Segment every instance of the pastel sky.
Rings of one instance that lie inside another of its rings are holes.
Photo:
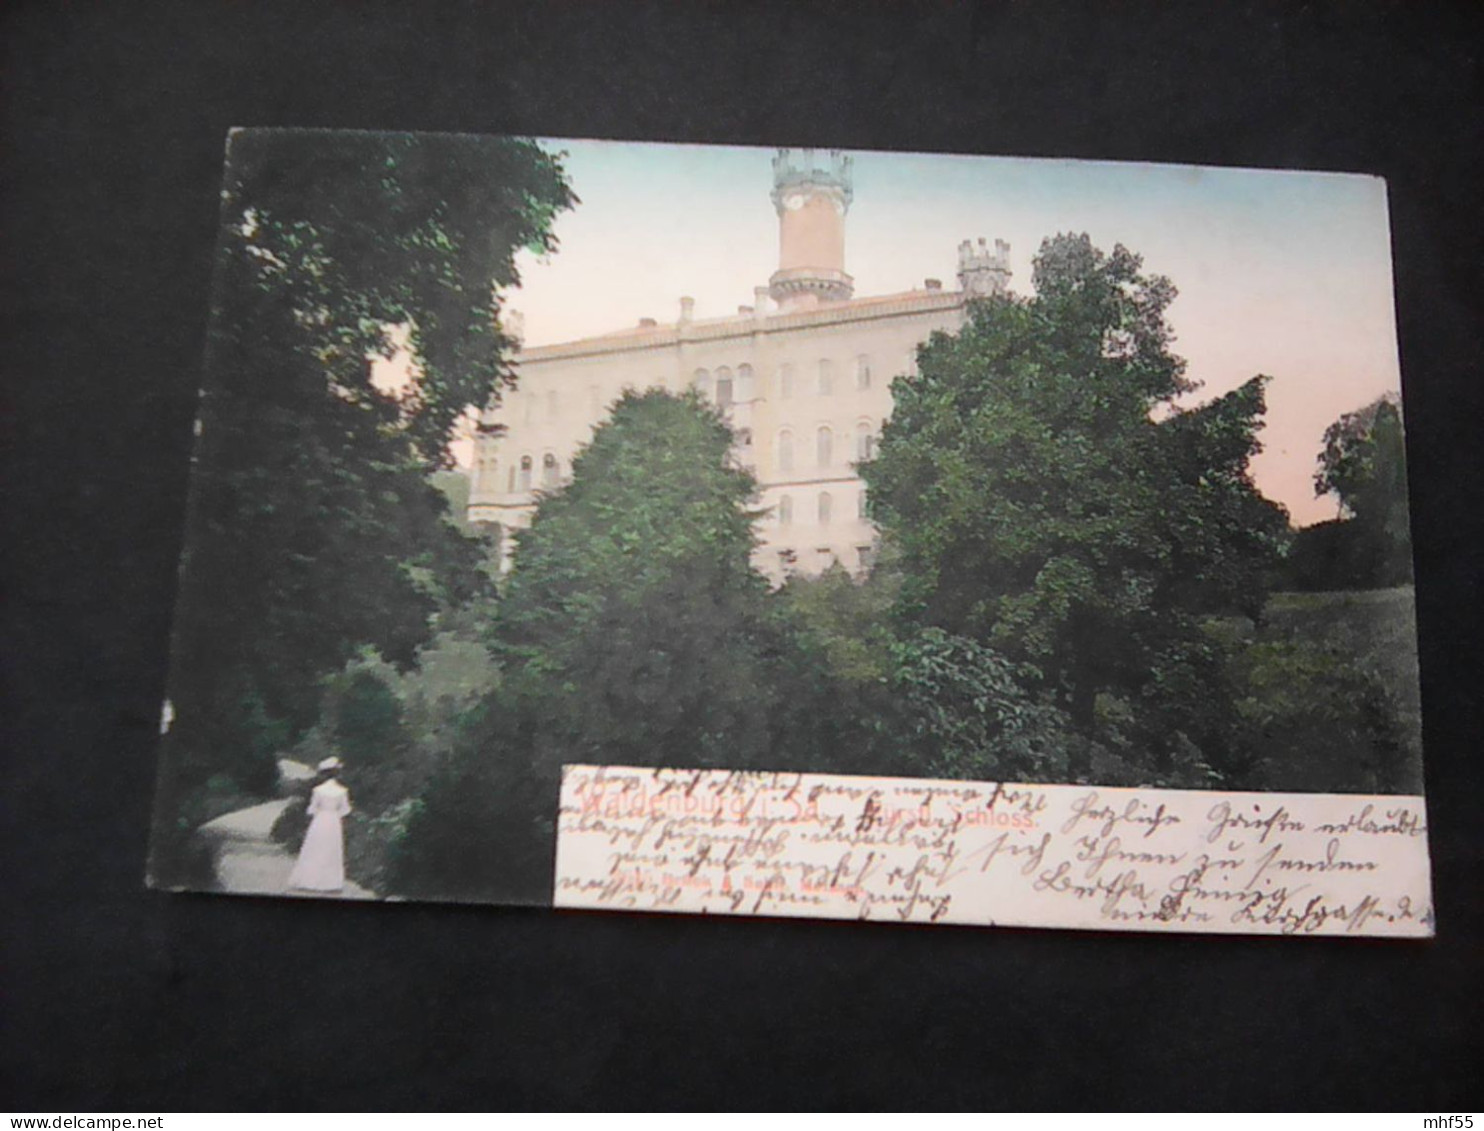
[[[1333,499],[1314,499],[1311,478],[1323,431],[1338,416],[1399,387],[1385,186],[1377,177],[1070,161],[856,152],[853,205],[847,218],[846,263],[860,297],[906,290],[933,276],[953,288],[957,245],[964,238],[1004,239],[1011,244],[1012,290],[1030,291],[1030,260],[1043,238],[1061,231],[1086,232],[1106,251],[1119,242],[1143,256],[1147,270],[1169,276],[1180,290],[1169,314],[1191,377],[1204,382],[1196,401],[1222,393],[1257,373],[1271,375],[1264,451],[1253,464],[1258,484],[1301,524],[1335,517]],[[506,300],[523,315],[527,344],[547,344],[626,328],[645,316],[674,322],[682,294],[695,297],[697,319],[732,314],[777,267],[777,221],[770,200],[772,150],[562,140],[542,143],[566,154],[565,164],[581,204],[556,222],[560,251],[544,259],[521,255],[522,286]]]

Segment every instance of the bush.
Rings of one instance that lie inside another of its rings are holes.
[[[928,776],[988,780],[1050,781],[1066,780],[1075,735],[1064,713],[1031,697],[1020,684],[1024,673],[995,651],[966,638],[928,627],[893,648],[893,686],[904,707],[905,739]]]
[[[398,843],[404,837],[416,802],[457,743],[460,716],[496,683],[495,669],[484,647],[461,632],[443,631],[418,656],[417,666],[402,674],[373,652],[366,652],[325,683],[319,722],[303,735],[289,756],[312,767],[332,755],[346,763],[340,779],[349,791],[353,810],[344,826],[347,876],[368,889],[385,892]],[[306,782],[294,791],[293,799],[274,824],[273,838],[297,854],[310,821],[305,810],[313,782]]]
[[[363,886],[382,894],[391,890],[390,870],[399,845],[405,836],[408,824],[418,805],[417,799],[409,797],[371,816],[359,810],[353,812],[346,826],[346,872]]]
[[[347,759],[365,764],[373,764],[397,758],[407,746],[408,738],[403,722],[401,705],[390,687],[373,672],[363,669],[352,673],[339,691],[333,714],[336,738]]]
[[[229,774],[215,774],[197,788],[183,788],[172,782],[172,796],[162,795],[159,800],[151,842],[149,869],[150,882],[156,887],[204,890],[213,888],[216,879],[212,851],[198,832],[202,825],[215,818],[257,802],[259,798],[243,792]]]
[[[1304,641],[1279,640],[1255,642],[1233,656],[1232,675],[1245,744],[1254,753],[1255,767],[1252,781],[1240,783],[1243,788],[1295,791],[1386,793],[1413,792],[1421,786],[1416,782],[1397,703],[1378,676],[1357,666],[1352,655]]]
[[[867,579],[859,582],[837,565],[815,578],[795,576],[771,597],[775,643],[769,673],[771,702],[768,768],[832,773],[907,776],[924,773],[922,763],[902,737],[899,708],[891,692],[892,640],[887,616],[896,582],[880,567]]]
[[[387,891],[412,898],[550,904],[552,892],[554,829],[559,797],[559,780],[539,772],[530,755],[529,730],[490,704],[470,712],[461,722],[461,735],[454,750],[446,756],[416,799],[401,813],[400,826],[389,842],[386,875]]]
[[[1301,529],[1295,533],[1282,573],[1286,587],[1308,592],[1381,588],[1404,583],[1410,575],[1410,562],[1404,545],[1399,555],[1394,545],[1356,519],[1324,521]]]
[[[261,798],[272,796],[277,784],[277,757],[294,736],[290,724],[270,714],[261,694],[253,687],[234,680],[222,709],[209,715],[181,715],[161,744],[161,758],[180,799],[207,788],[208,782],[217,778],[216,793],[226,788],[225,783],[245,795]]]

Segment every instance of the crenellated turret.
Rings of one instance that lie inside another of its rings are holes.
[[[1006,293],[1011,272],[1009,264],[1010,245],[1004,240],[996,239],[991,249],[984,238],[980,237],[976,244],[968,240],[961,241],[958,250],[958,279],[962,292],[973,297],[985,297],[1002,295]]]
[[[774,178],[772,197],[775,207],[781,215],[785,209],[784,196],[789,190],[808,188],[812,189],[833,188],[840,196],[846,209],[853,200],[853,158],[838,150],[827,150],[821,160],[818,150],[810,148],[798,149],[779,148],[772,161]]]

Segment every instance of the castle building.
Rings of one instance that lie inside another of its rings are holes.
[[[836,562],[855,572],[866,568],[874,551],[875,532],[865,512],[865,489],[855,466],[871,458],[883,423],[891,413],[890,381],[915,367],[917,346],[936,330],[955,331],[963,324],[969,299],[1004,292],[1009,278],[1008,244],[963,241],[958,248],[958,290],[946,290],[933,278],[916,290],[859,298],[845,266],[845,221],[853,196],[852,159],[838,151],[780,149],[773,161],[772,200],[779,219],[779,268],[733,316],[700,320],[693,317],[693,299],[681,297],[676,322],[641,321],[635,326],[593,338],[523,349],[516,355],[520,386],[484,415],[484,424],[503,426],[476,443],[468,513],[470,520],[510,532],[527,524],[540,492],[561,486],[574,456],[625,389],[695,389],[722,409],[736,434],[736,459],[756,476],[760,490],[756,568],[778,584],[791,573],[818,574]],[[503,559],[508,565],[511,538],[501,538]]]

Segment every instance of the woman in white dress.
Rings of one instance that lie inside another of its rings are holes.
[[[342,818],[351,812],[348,789],[336,779],[343,763],[337,758],[331,757],[320,762],[317,768],[323,779],[312,791],[307,811],[311,819],[299,856],[289,878],[289,888],[317,892],[339,892],[345,887]]]

